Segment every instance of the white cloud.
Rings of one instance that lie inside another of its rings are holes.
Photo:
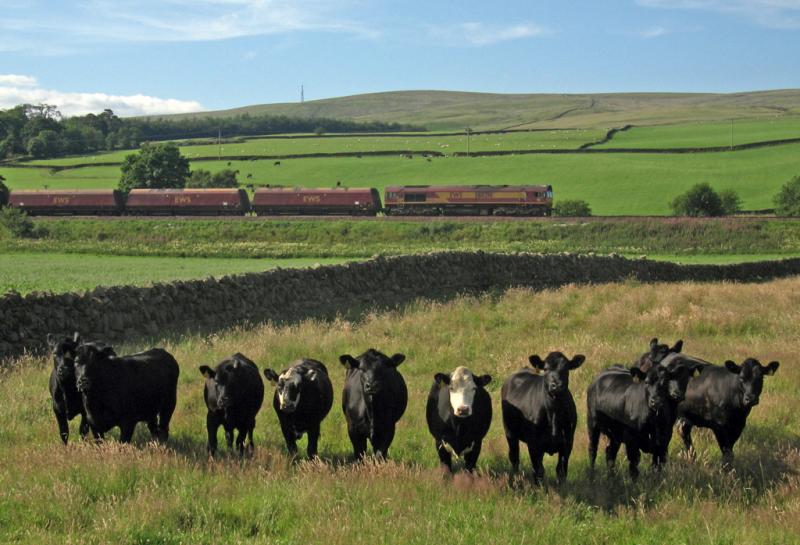
[[[432,39],[443,41],[450,45],[460,45],[483,46],[501,42],[545,35],[549,32],[546,28],[532,23],[523,23],[512,25],[491,25],[478,22],[465,22],[460,24],[438,26],[432,25],[428,26],[429,35]]]
[[[174,99],[165,99],[141,94],[129,95],[113,95],[96,92],[65,92],[41,88],[34,77],[8,74],[0,75],[0,109],[5,109],[24,103],[38,104],[42,103],[55,105],[63,115],[70,116],[101,112],[104,109],[109,108],[119,115],[124,116],[166,114],[196,112],[204,109],[199,102]]]
[[[637,4],[646,7],[666,9],[713,11],[745,17],[762,26],[779,29],[800,29],[800,0],[637,0]]]

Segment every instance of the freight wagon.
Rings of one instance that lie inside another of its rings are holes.
[[[129,192],[125,205],[125,213],[133,215],[243,215],[251,210],[248,194],[244,189],[223,189],[134,189]]]
[[[387,215],[489,215],[544,216],[551,214],[553,199],[552,186],[534,185],[523,186],[505,185],[468,185],[448,186],[414,185],[412,186],[390,186],[385,188],[384,211]]]
[[[30,215],[120,215],[125,207],[125,195],[116,190],[12,190],[10,194],[8,203],[10,207],[21,209]]]
[[[377,189],[371,188],[352,188],[340,187],[328,189],[324,188],[300,188],[273,187],[256,189],[253,199],[252,210],[259,215],[376,215],[381,209],[380,196]]]

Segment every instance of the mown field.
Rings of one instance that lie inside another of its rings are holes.
[[[262,259],[251,259],[125,256],[55,253],[1,252],[0,257],[0,295],[12,289],[23,294],[34,291],[73,292],[92,289],[98,286],[127,285],[145,286],[157,282],[203,278],[210,276],[217,277],[248,272],[261,272],[277,267],[289,268],[338,263],[343,260],[334,258]]]
[[[800,376],[793,359],[800,330],[800,279],[789,279],[761,284],[617,284],[588,287],[571,286],[539,293],[523,290],[441,303],[420,302],[400,311],[367,315],[357,321],[307,322],[282,328],[268,325],[179,339],[158,339],[118,348],[124,352],[161,344],[174,353],[182,368],[171,439],[165,449],[149,443],[145,428],[138,429],[133,446],[121,446],[112,439],[100,447],[79,442],[61,446],[45,387],[51,364],[47,358],[22,358],[0,370],[0,459],[0,534],[4,543],[120,543],[328,543],[332,544],[429,543],[444,539],[461,543],[626,544],[792,544],[800,540],[800,442],[797,431],[800,402],[795,388]],[[686,351],[714,361],[752,357],[783,362],[776,375],[766,380],[763,394],[736,449],[735,472],[720,472],[720,456],[709,433],[696,433],[697,461],[687,460],[673,440],[668,468],[662,473],[647,472],[634,484],[624,474],[610,479],[602,469],[593,482],[587,477],[585,391],[593,376],[610,363],[632,361],[655,335],[670,341],[683,337]],[[268,403],[256,423],[256,456],[242,461],[226,452],[216,459],[207,458],[200,364],[216,362],[238,350],[262,367],[280,368],[299,356],[314,356],[328,364],[335,391],[335,406],[322,426],[321,461],[292,464],[284,454],[277,419]],[[568,484],[555,486],[553,460],[547,459],[545,488],[537,489],[510,475],[499,410],[499,389],[505,376],[526,364],[528,354],[558,350],[586,355],[586,364],[571,375],[570,386],[580,410]],[[348,464],[350,448],[339,403],[344,373],[336,358],[343,353],[356,354],[370,347],[408,355],[400,368],[409,385],[410,399],[387,463]],[[451,370],[459,364],[495,377],[489,387],[496,413],[474,478],[442,476],[424,419],[424,402],[435,372]]]
[[[194,161],[191,167],[216,171],[226,168],[239,169],[239,178],[244,183],[296,186],[331,187],[338,182],[350,186],[382,188],[392,184],[517,184],[544,183],[553,185],[556,199],[581,199],[587,201],[597,215],[665,215],[670,213],[669,202],[696,183],[707,182],[718,190],[733,189],[739,193],[745,209],[758,210],[773,207],[773,197],[784,183],[800,172],[800,145],[785,145],[766,148],[733,152],[684,154],[641,154],[627,153],[605,154],[525,155],[461,158],[406,159],[399,157],[328,158],[283,160],[277,167],[272,160],[250,161]],[[115,188],[119,179],[119,167],[91,167],[53,172],[47,169],[0,167],[0,172],[12,189],[71,188]]]

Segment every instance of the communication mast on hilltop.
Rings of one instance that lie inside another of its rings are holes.
[[[300,104],[304,103],[304,87],[301,83]]]

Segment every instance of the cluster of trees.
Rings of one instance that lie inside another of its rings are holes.
[[[38,159],[105,150],[137,148],[141,142],[204,137],[215,137],[221,132],[226,135],[258,135],[274,133],[378,132],[419,131],[425,128],[405,124],[374,122],[362,123],[345,120],[244,114],[235,117],[215,118],[209,116],[172,119],[168,118],[119,118],[109,108],[98,114],[64,118],[55,106],[23,104],[0,112],[0,159],[16,156],[30,156]]]
[[[725,190],[717,192],[708,183],[701,183],[695,185],[685,193],[677,197],[672,201],[671,206],[674,215],[691,216],[720,216],[736,214],[742,210],[740,196],[733,190]],[[800,217],[800,175],[794,177],[785,184],[773,199],[775,206],[775,215],[785,217]]]
[[[126,192],[136,188],[147,189],[174,188],[235,188],[240,186],[237,177],[238,171],[227,169],[214,173],[201,169],[190,171],[189,160],[181,154],[179,149],[174,143],[144,143],[140,148],[139,152],[127,155],[121,168],[121,176],[119,184],[119,189]]]

